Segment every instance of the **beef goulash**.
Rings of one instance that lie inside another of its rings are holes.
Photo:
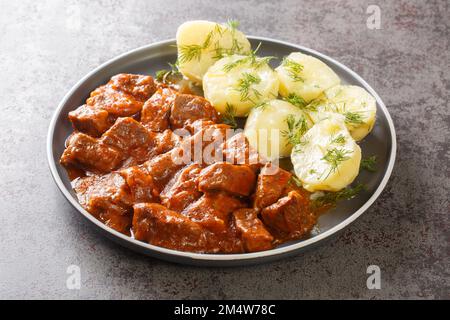
[[[111,78],[109,82],[93,91],[84,105],[68,114],[75,131],[67,140],[60,162],[67,170],[80,204],[97,219],[117,231],[154,245],[177,250],[205,253],[244,253],[271,249],[284,241],[302,238],[309,234],[316,221],[315,214],[310,210],[309,194],[291,182],[291,173],[261,159],[241,132],[230,137],[226,136],[228,125],[221,123],[220,116],[207,100],[202,97],[179,92],[153,80],[151,76],[120,74]],[[192,134],[187,137],[176,133],[180,129]],[[204,157],[205,153],[214,157]]]

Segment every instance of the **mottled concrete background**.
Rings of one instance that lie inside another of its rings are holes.
[[[450,65],[449,42],[450,14],[448,1],[214,1],[16,1],[0,0],[0,231],[0,298],[179,298],[183,299],[236,298],[450,298],[449,256],[450,128]],[[366,214],[332,242],[298,257],[260,266],[228,269],[202,269],[171,264],[141,256],[114,244],[95,232],[66,201],[54,185],[47,166],[45,151],[45,139],[50,118],[61,98],[81,77],[104,61],[129,50],[155,41],[174,37],[177,26],[187,20],[200,18],[221,21],[233,18],[241,20],[241,29],[248,34],[272,37],[300,44],[328,54],[360,73],[378,92],[387,105],[396,125],[399,147],[395,169],[386,190]],[[366,289],[366,267],[372,264],[380,265],[382,273],[382,290]],[[72,264],[80,265],[82,275],[81,290],[67,290],[66,285],[66,267]],[[368,4],[377,4],[381,10],[381,30],[369,30],[366,25]]]

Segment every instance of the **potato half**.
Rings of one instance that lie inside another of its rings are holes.
[[[289,156],[295,143],[297,143],[305,132],[313,125],[307,114],[297,107],[283,100],[271,100],[251,110],[246,122],[244,132],[250,143],[264,157],[270,160],[274,160],[281,157],[285,157]]]
[[[294,147],[292,151],[291,158],[296,175],[302,183],[304,188],[311,192],[322,190],[325,191],[338,191],[351,184],[358,174],[361,160],[361,150],[352,137],[345,125],[343,116],[334,113],[330,113],[327,118],[315,124],[302,138],[299,144]]]
[[[317,99],[311,103],[308,109],[315,110],[309,114],[315,123],[319,121],[324,117],[324,112],[333,112],[341,114],[345,117],[345,123],[352,136],[356,141],[360,141],[372,130],[376,120],[376,99],[364,89],[358,86],[344,85],[338,85],[327,90]]]
[[[267,63],[267,59],[256,57],[252,55],[232,55],[221,59],[209,68],[203,79],[203,87],[204,95],[219,112],[223,113],[227,111],[227,106],[233,106],[234,115],[239,117],[246,116],[252,107],[264,101],[278,97],[279,81],[276,74]]]
[[[340,79],[335,72],[319,59],[299,52],[294,52],[287,56],[276,70],[280,80],[280,93],[284,98],[293,93],[299,96],[307,103],[318,97],[323,91],[340,83]]]
[[[231,54],[238,53],[245,54],[251,52],[251,47],[249,41],[242,32],[238,31],[232,23],[222,25],[214,22],[198,20],[186,22],[179,26],[176,37],[178,52],[178,67],[182,74],[188,78],[201,84],[203,76],[211,65],[212,65],[225,54]]]

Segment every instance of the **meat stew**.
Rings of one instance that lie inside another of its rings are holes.
[[[203,253],[241,253],[268,250],[287,240],[299,239],[308,235],[316,222],[316,215],[311,209],[308,193],[290,181],[291,173],[261,158],[251,147],[242,133],[230,134],[233,130],[221,121],[221,116],[204,97],[176,91],[148,76],[127,74],[115,75],[106,85],[93,91],[84,105],[68,114],[75,131],[67,140],[60,162],[67,170],[80,204],[91,214],[106,225],[138,240],[171,249]]]

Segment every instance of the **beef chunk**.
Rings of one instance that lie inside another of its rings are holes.
[[[178,171],[186,165],[182,160],[177,158],[176,154],[179,148],[176,148],[171,151],[157,156],[149,161],[147,161],[144,165],[149,175],[151,175],[153,180],[155,184],[156,189],[161,192],[166,184],[173,178]]]
[[[69,118],[75,129],[98,138],[103,133],[111,126],[118,117],[124,117],[131,116],[141,111],[143,104],[157,89],[152,77],[139,75],[125,74],[120,74],[111,78],[109,82],[93,91],[87,100],[85,105],[80,107],[76,110],[69,113]]]
[[[132,118],[128,117],[124,118],[119,118],[111,128],[102,136],[102,140],[104,144],[114,147],[119,150],[127,153],[134,149],[138,148],[142,146],[147,146],[152,140],[150,135],[148,131],[138,122]]]
[[[69,143],[60,160],[61,164],[68,168],[73,167],[79,168],[88,171],[100,173],[105,173],[110,172],[118,167],[121,163],[123,159],[123,154],[119,151],[111,147],[98,142],[96,139],[82,133],[76,133],[69,138]]]
[[[198,191],[198,176],[201,170],[198,164],[192,164],[181,170],[175,176],[166,186],[160,196],[163,205],[172,210],[181,211],[187,207],[191,203],[196,201],[203,194]]]
[[[151,203],[140,203],[134,205],[133,228],[134,235],[137,240],[144,241],[155,245],[177,250],[203,252],[207,244],[208,233],[198,224],[192,221],[183,215],[174,211],[168,209],[162,205]]]
[[[158,191],[156,187],[152,177],[142,165],[138,166],[134,166],[124,169],[119,172],[126,182],[135,203],[138,202],[154,202],[158,200]]]
[[[97,89],[91,93],[90,97],[87,101],[87,105],[107,111],[111,115],[115,117],[124,117],[133,115],[140,111],[144,103],[136,99],[131,95],[123,92],[114,90],[108,86],[104,86]]]
[[[292,175],[291,173],[280,168],[268,162],[262,169],[258,177],[256,190],[254,202],[254,207],[260,209],[264,208],[274,203],[282,196],[289,181]]]
[[[198,163],[203,166],[211,164],[222,160],[223,156],[219,148],[220,144],[222,144],[226,137],[227,131],[230,127],[228,125],[220,124],[215,124],[204,127],[192,136],[189,136],[183,139],[178,146],[171,151],[178,155],[177,157],[183,160],[185,164],[189,160]],[[218,150],[219,154],[216,154],[216,150]]]
[[[257,216],[257,211],[253,209],[244,208],[246,209],[240,209],[233,212],[233,220],[236,228],[241,237],[242,241],[247,252],[253,252],[267,250],[273,248],[273,242],[274,238],[265,227],[261,221]]]
[[[301,237],[309,233],[316,222],[315,215],[310,211],[308,199],[295,191],[291,191],[287,196],[280,199],[275,203],[263,209],[261,213],[262,219],[265,224],[275,232],[280,234],[282,237],[293,238]]]
[[[150,98],[157,89],[152,77],[139,75],[127,74],[120,74],[111,78],[111,80],[105,85],[98,88],[91,93],[90,97],[87,101],[87,105],[107,111],[111,115],[122,117],[130,116],[140,111],[145,101]]]
[[[219,190],[229,192],[229,193],[241,196],[248,196],[255,188],[256,175],[252,169],[245,165],[240,166],[223,162],[214,164],[202,170],[200,175],[199,186],[199,191],[210,191]]]
[[[148,76],[132,74],[119,74],[112,77],[108,85],[113,89],[117,91],[121,91],[128,94],[132,95],[135,99],[139,101],[144,102],[152,96],[155,92],[157,87],[152,77]]]
[[[244,164],[251,165],[255,169],[261,168],[261,160],[255,148],[251,147],[247,139],[243,133],[238,133],[228,139],[222,144],[221,148],[224,156],[224,160],[229,163],[234,164]]]
[[[169,124],[170,110],[174,100],[177,95],[177,92],[168,88],[160,88],[151,98],[146,101],[142,109],[141,116],[141,120],[142,124],[146,126],[149,130],[158,132],[162,132],[169,128],[170,122]]]
[[[133,158],[132,161],[128,161],[127,165],[143,163],[156,153],[156,143],[155,134],[150,132],[138,122],[132,118],[127,117],[125,118],[119,118],[113,126],[108,131],[104,133],[101,140],[104,144],[114,148],[124,154],[128,158]]]
[[[239,208],[243,208],[247,205],[239,199],[222,192],[207,192],[195,202],[191,204],[182,211],[183,214],[190,218],[190,219],[199,223],[203,226],[212,231],[217,233],[226,232],[228,225],[230,214],[235,210]]]
[[[161,154],[167,152],[171,150],[181,142],[181,137],[173,132],[172,130],[168,129],[164,131],[164,132],[156,134],[155,138],[156,140],[156,150],[155,150],[157,154]]]
[[[216,124],[215,122],[208,120],[196,120],[196,121],[186,124],[184,128],[188,130],[191,134],[194,134],[205,128],[209,127]]]
[[[73,111],[69,112],[69,119],[72,123],[73,127],[77,130],[85,133],[91,136],[96,137],[100,136],[114,123],[114,119],[110,117],[108,112],[104,110],[87,105],[83,105]]]
[[[118,173],[113,173],[101,176],[92,176],[80,178],[73,181],[72,185],[76,192],[80,204],[90,213],[108,226],[122,233],[129,235],[132,220],[131,213],[132,197],[128,191],[128,187],[124,179]]]
[[[172,129],[181,128],[197,120],[210,120],[214,122],[219,122],[219,116],[217,112],[213,106],[205,99],[201,97],[187,94],[180,94],[176,96],[176,97],[171,107],[170,122]]]
[[[127,118],[119,118],[113,126],[108,131],[103,134],[101,139],[96,139],[81,133],[74,134],[68,141],[69,143],[61,159],[61,163],[67,167],[71,166],[81,168],[88,171],[103,173],[109,172],[120,167],[127,167],[141,164],[158,153],[157,140],[154,133],[150,132],[146,129],[138,122],[128,116]]]

